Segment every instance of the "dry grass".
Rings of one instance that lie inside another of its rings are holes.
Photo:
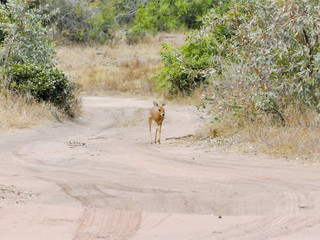
[[[183,34],[170,34],[161,33],[157,37],[149,39],[136,45],[129,45],[124,42],[114,45],[98,46],[94,47],[82,46],[60,46],[57,50],[59,61],[59,67],[69,74],[80,87],[81,91],[88,95],[92,95],[109,93],[123,93],[147,95],[154,95],[156,91],[149,77],[150,74],[154,74],[160,66],[160,58],[159,53],[162,42],[170,42],[174,45],[182,43],[184,39]]]
[[[0,96],[0,131],[1,132],[11,131],[20,129],[33,127],[44,123],[50,121],[54,120],[51,107],[47,104],[40,104],[24,97],[11,96],[11,95],[1,93]]]
[[[93,95],[111,93],[125,93],[147,95],[156,95],[154,87],[148,75],[156,72],[160,65],[159,51],[163,42],[170,42],[174,45],[181,44],[185,38],[183,34],[169,34],[161,33],[157,37],[148,39],[136,45],[129,45],[122,43],[105,46],[97,46],[93,47],[85,46],[59,46],[57,50],[59,61],[58,67],[67,73],[78,85],[80,91],[88,95]],[[39,125],[45,122],[63,118],[62,114],[57,111],[49,104],[40,104],[29,99],[21,97],[5,95],[0,93],[0,131],[11,131],[16,129],[29,128]]]
[[[263,153],[279,157],[295,158],[302,161],[308,160],[308,162],[319,161],[320,157],[320,123],[318,114],[312,110],[308,110],[302,113],[296,108],[292,108],[287,110],[285,115],[286,123],[285,127],[273,123],[270,117],[266,116],[257,122],[253,122],[247,119],[239,118],[227,113],[222,117],[220,122],[215,121],[209,125],[209,129],[204,137],[209,137],[211,144],[215,146],[248,153]]]
[[[176,95],[171,95],[168,93],[163,93],[164,97],[174,104],[184,104],[189,105],[196,106],[200,105],[203,101],[204,96],[205,96],[204,92],[207,91],[202,87],[198,87],[200,88],[195,89],[193,93],[191,95],[187,95],[181,92]]]

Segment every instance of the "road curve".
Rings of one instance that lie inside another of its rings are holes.
[[[128,240],[145,240],[254,239],[291,239],[320,239],[320,167],[300,164],[295,162],[256,156],[244,156],[233,153],[221,153],[199,145],[179,143],[179,138],[197,132],[201,123],[200,114],[195,108],[188,106],[167,106],[162,133],[162,145],[150,144],[147,120],[152,101],[107,97],[84,97],[83,102],[83,118],[76,121],[57,123],[34,130],[28,130],[13,134],[0,134],[0,240],[99,240],[103,239]]]

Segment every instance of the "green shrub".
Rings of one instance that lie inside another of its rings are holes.
[[[55,38],[62,37],[62,40],[86,43],[92,41],[103,43],[112,38],[112,32],[116,25],[114,21],[114,7],[112,6],[110,1],[96,1],[92,3],[88,1],[78,0],[43,0],[41,6],[49,13],[55,10],[59,10],[55,14],[51,15],[48,24],[55,26],[56,31],[55,34]]]
[[[89,6],[88,1],[72,0],[43,0],[42,5],[47,13],[57,10],[56,14],[52,15],[49,20],[49,25],[54,25],[56,29],[55,36],[61,36],[65,39],[72,41],[84,42],[88,40],[88,33],[91,26],[88,21],[93,15],[93,13]]]
[[[5,37],[5,35],[4,31],[0,29],[0,45],[2,43]],[[0,18],[2,22],[4,19],[3,15],[0,13]]]
[[[228,45],[231,37],[234,33],[234,29],[224,25],[224,21],[222,21],[213,28],[210,24],[207,24],[206,18],[203,18],[203,30],[196,30],[188,34],[186,42],[180,47],[174,48],[168,44],[164,44],[160,54],[164,67],[158,71],[157,75],[153,78],[160,90],[168,90],[172,94],[176,94],[180,92],[187,94],[191,94],[198,86],[209,84],[208,80],[213,72],[220,72],[219,63],[220,59],[227,55],[227,50],[221,45]],[[213,11],[217,18],[221,19],[221,8],[227,9],[224,3],[213,10]],[[212,27],[210,31],[206,27]]]
[[[50,102],[61,109],[67,114],[74,117],[78,106],[75,94],[75,87],[73,83],[69,82],[67,76],[55,67],[55,52],[51,34],[51,28],[42,24],[50,17],[42,13],[41,9],[33,8],[34,1],[14,0],[8,0],[6,5],[0,4],[0,15],[2,15],[4,20],[0,24],[1,29],[5,32],[5,38],[1,45],[1,49],[2,55],[0,59],[1,87],[5,89],[13,90],[20,94],[30,93],[37,101],[46,101]]]
[[[2,43],[5,38],[5,34],[1,29],[0,31],[0,45]]]
[[[320,113],[320,63],[319,59],[320,45],[319,39],[320,29],[316,23],[320,21],[320,6],[318,1],[296,1],[292,2],[264,0],[255,1],[243,0],[234,5],[229,14],[229,19],[226,24],[235,28],[235,33],[229,46],[229,56],[224,62],[230,65],[231,61],[241,66],[241,71],[230,76],[237,80],[238,89],[242,94],[242,98],[246,99],[242,107],[245,113],[261,110],[268,114],[276,116],[282,124],[285,124],[284,113],[289,107],[299,105],[314,108]],[[237,96],[229,98],[233,101],[238,101]],[[210,23],[215,26],[216,19]],[[222,66],[225,72],[229,69]],[[231,91],[226,91],[229,96]]]
[[[128,36],[130,37],[134,36],[136,38],[138,37],[143,38],[147,33],[151,34],[155,34],[160,31],[166,31],[168,32],[181,29],[197,29],[201,27],[201,23],[198,19],[202,16],[214,6],[219,2],[217,1],[201,0],[195,1],[181,0],[177,1],[167,0],[151,0],[144,4],[140,4],[136,12],[136,16],[134,20],[133,25],[130,29],[134,33]]]
[[[273,119],[285,125],[284,112],[293,105],[317,109],[320,114],[320,27],[316,23],[320,22],[320,5],[318,1],[296,1],[292,2],[264,0],[242,0],[229,4],[229,8],[224,4],[217,8],[212,10],[202,19],[203,27],[189,36],[187,42],[182,46],[174,49],[165,45],[161,54],[164,67],[155,78],[158,85],[171,89],[170,93],[185,92],[190,92],[201,83],[209,83],[214,90],[208,100],[220,106],[221,111],[228,109],[238,116],[250,116],[254,118],[256,113],[272,114]]]
[[[8,0],[6,5],[0,3],[0,16],[2,16],[2,20],[0,23],[0,28],[4,33],[4,39],[1,45],[2,49],[2,56],[0,56],[0,64],[3,66],[10,66],[17,63],[26,63],[24,62],[32,63],[49,64],[53,63],[53,60],[56,55],[54,49],[55,46],[51,38],[52,29],[49,27],[44,25],[43,22],[50,16],[43,14],[42,9],[30,8],[30,4],[34,1]]]
[[[108,40],[112,39],[113,32],[116,27],[116,24],[114,20],[115,16],[115,12],[114,8],[110,3],[106,3],[98,2],[96,6],[95,14],[88,19],[88,23],[92,26],[91,27],[88,32],[88,36],[90,40],[96,41],[102,44],[106,42]]]
[[[157,85],[160,89],[169,88],[169,92],[176,95],[179,91],[189,95],[193,90],[202,85],[207,84],[206,72],[208,66],[211,62],[212,57],[217,53],[215,44],[208,38],[201,41],[193,41],[177,49],[173,49],[170,44],[164,44],[161,52],[160,53],[164,67],[160,70],[158,72],[154,79],[157,83]],[[207,51],[209,47],[211,51]]]
[[[132,28],[130,29],[125,32],[126,40],[128,44],[135,44],[137,43],[146,36],[146,31],[143,30],[138,28]]]
[[[111,1],[114,8],[115,21],[119,24],[123,26],[124,25],[130,24],[134,21],[136,14],[137,9],[142,5],[142,6],[148,2],[150,1],[148,0],[133,0],[135,1],[129,0],[102,0],[102,2],[109,2]]]
[[[66,75],[62,72],[56,68],[43,65],[18,64],[12,66],[9,70],[10,78],[11,80],[10,85],[10,89],[19,93],[22,94],[30,93],[36,100],[41,101],[51,102],[56,106],[61,109],[70,116],[74,116],[75,114],[74,110],[76,106],[76,102],[74,93],[75,89],[75,84],[69,81]]]

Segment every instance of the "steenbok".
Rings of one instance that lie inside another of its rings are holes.
[[[153,143],[151,131],[151,127],[153,119],[155,121],[157,125],[154,142],[155,144],[157,141],[157,135],[159,129],[159,135],[158,142],[160,145],[161,132],[162,124],[165,117],[165,108],[164,110],[165,103],[162,104],[162,106],[158,106],[160,105],[154,101],[153,100],[154,107],[150,110],[149,123],[149,129],[151,141],[151,145]]]

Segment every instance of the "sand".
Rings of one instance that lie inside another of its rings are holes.
[[[196,108],[188,106],[166,106],[166,115],[162,130],[162,144],[150,144],[148,128],[148,111],[152,106],[153,101],[110,97],[85,97],[83,100],[84,112],[81,119],[46,125],[34,130],[23,130],[18,133],[0,134],[0,240],[92,240],[96,239],[143,240],[258,239],[288,240],[301,239],[320,239],[320,166],[303,164],[293,160],[274,159],[263,156],[246,156],[236,153],[220,152],[205,146],[182,142],[178,138],[196,133],[201,126],[201,115]]]

